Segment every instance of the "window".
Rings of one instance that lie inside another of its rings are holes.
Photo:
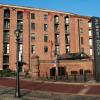
[[[70,53],[70,46],[66,46],[66,53]]]
[[[57,32],[59,32],[59,25],[56,24],[54,27],[54,31]]]
[[[93,53],[93,49],[90,49],[90,54],[92,57]]]
[[[23,21],[19,20],[17,22],[17,29],[22,30],[23,30]]]
[[[84,44],[83,37],[81,37],[81,44]]]
[[[55,23],[59,23],[59,18],[60,17],[56,16],[54,18]]]
[[[32,53],[33,55],[36,51],[34,50],[36,50],[36,46],[34,45],[32,45]]]
[[[88,25],[90,29],[92,26],[92,24],[89,20]]]
[[[84,33],[83,32],[83,29],[81,27],[80,29],[80,34]]]
[[[44,20],[47,20],[48,19],[48,15],[44,15]]]
[[[92,36],[92,30],[89,30],[89,36]]]
[[[31,29],[34,30],[35,30],[35,23],[31,23]]]
[[[83,20],[81,19],[79,19],[79,25],[82,25],[83,24]]]
[[[46,33],[44,36],[44,42],[47,42],[48,40],[48,35]]]
[[[7,31],[5,31],[3,36],[4,36],[3,40],[4,38],[4,41],[9,41],[9,32]]]
[[[23,19],[23,12],[22,11],[18,11],[17,14],[17,19]]]
[[[5,20],[4,23],[4,29],[8,29],[6,30],[10,29],[10,21],[9,20]]]
[[[4,56],[3,59],[3,63],[9,63],[9,56]]]
[[[65,26],[65,33],[68,34],[69,34],[69,26]]]
[[[92,46],[93,42],[93,40],[91,39],[89,39],[89,45]]]
[[[55,37],[55,44],[58,45],[59,45],[59,41],[60,43],[59,39],[60,40],[59,38],[59,34],[56,34]]]
[[[5,43],[7,44],[4,44],[4,54],[9,54],[9,44]]]
[[[46,24],[44,24],[44,31],[47,31],[48,27],[48,25]]]
[[[35,19],[35,14],[33,13],[31,13],[31,19]]]
[[[59,46],[55,46],[55,52],[56,54],[60,54],[60,47]]]
[[[32,33],[31,38],[31,40],[35,40],[35,33]]]
[[[65,24],[68,24],[69,22],[69,17],[67,17],[69,16],[65,17]]]
[[[47,53],[48,51],[48,46],[44,46],[44,53]]]
[[[69,44],[70,39],[69,36],[70,35],[65,35],[65,38],[66,44]]]
[[[4,17],[6,18],[10,18],[10,11],[11,10],[7,9],[5,10],[4,11]]]

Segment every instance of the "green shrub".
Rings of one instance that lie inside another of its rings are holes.
[[[15,76],[17,74],[15,72],[10,70],[11,69],[3,69],[5,70],[0,70],[0,77],[8,77]]]

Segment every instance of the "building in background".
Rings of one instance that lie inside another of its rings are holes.
[[[91,20],[91,18],[87,16],[83,16],[71,13],[56,11],[32,8],[24,7],[9,5],[0,5],[0,70],[6,69],[8,68],[12,70],[16,70],[16,37],[14,33],[15,29],[20,29],[20,33],[19,54],[19,60],[23,62],[24,64],[25,65],[21,66],[21,70],[24,71],[24,66],[27,66],[27,68],[32,75],[33,77],[42,76],[51,76],[56,74],[56,70],[58,73],[58,75],[65,75],[67,72],[70,76],[73,72],[77,72],[77,74],[83,74],[85,70],[86,71],[92,73],[93,73],[93,53],[92,30],[90,18]],[[66,58],[59,61],[59,66],[57,70],[56,69],[56,64],[55,62],[58,56],[61,56]],[[87,58],[83,59],[80,57],[77,58],[77,55],[83,56],[84,56],[84,54],[88,56]],[[76,57],[75,59],[68,57],[72,55],[76,55],[71,57]],[[69,58],[71,59],[66,59]]]

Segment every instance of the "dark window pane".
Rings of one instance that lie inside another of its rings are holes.
[[[9,63],[9,56],[4,56],[3,59],[3,63]]]
[[[81,38],[81,44],[83,44],[84,43],[83,38],[82,36]]]
[[[19,11],[17,13],[17,19],[23,19],[23,12]]]
[[[48,19],[48,15],[44,15],[44,20],[47,20]]]
[[[32,33],[31,38],[31,40],[35,40],[35,35],[36,34]]]
[[[33,13],[31,13],[31,19],[35,19],[35,14]]]
[[[8,29],[6,30],[10,29],[10,21],[9,20],[5,20],[4,23],[4,29]]]
[[[7,31],[5,31],[3,36],[5,37],[3,37],[4,41],[9,41],[9,32]]]
[[[47,53],[48,51],[48,46],[44,46],[44,53]]]
[[[5,10],[4,11],[4,17],[6,18],[10,18],[10,11],[11,10],[7,9]]]
[[[34,30],[35,30],[35,23],[31,23],[31,29]]]
[[[45,32],[48,28],[48,25],[46,24],[44,24],[44,30]]]
[[[17,29],[22,30],[23,30],[23,22],[19,20],[17,23]]]
[[[44,42],[47,42],[48,40],[48,35],[44,35]]]
[[[80,32],[81,35],[83,33],[83,29],[81,27]]]

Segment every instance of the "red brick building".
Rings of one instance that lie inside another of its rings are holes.
[[[50,75],[50,69],[54,67],[55,65],[56,55],[66,55],[70,53],[78,53],[83,52],[90,57],[86,59],[66,60],[60,60],[59,63],[59,68],[63,69],[70,74],[74,71],[77,71],[78,74],[82,74],[84,70],[90,71],[92,74],[93,70],[93,63],[91,59],[93,55],[92,44],[92,35],[90,17],[86,16],[83,16],[71,13],[63,12],[59,11],[55,11],[40,9],[24,7],[22,7],[11,5],[0,5],[0,70],[8,68],[15,70],[16,68],[16,38],[15,33],[14,35],[16,29],[20,29],[20,33],[19,54],[19,60],[24,62],[24,65],[22,66],[22,70],[24,70],[24,66],[27,66],[27,69],[29,69],[29,72],[32,73],[33,77],[37,76],[38,75],[43,76]]]

